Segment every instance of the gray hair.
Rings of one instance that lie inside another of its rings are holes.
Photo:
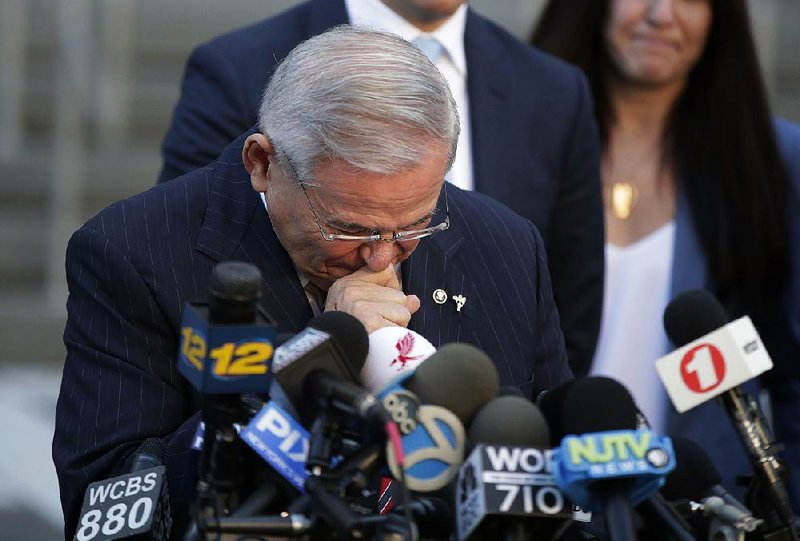
[[[290,167],[283,173],[294,175],[297,182],[313,181],[313,167],[325,160],[340,159],[359,169],[379,174],[393,174],[406,167],[420,163],[432,139],[450,143],[448,169],[454,160],[460,126],[455,102],[446,81],[437,68],[414,46],[396,35],[347,26],[339,26],[300,44],[280,63],[265,90],[260,110],[259,128],[271,141],[280,165]]]

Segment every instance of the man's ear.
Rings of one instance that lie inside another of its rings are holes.
[[[275,154],[271,143],[265,135],[260,133],[256,133],[249,135],[245,141],[242,153],[242,158],[244,166],[250,176],[252,186],[255,191],[260,192],[266,191],[267,173],[270,163],[269,157]]]

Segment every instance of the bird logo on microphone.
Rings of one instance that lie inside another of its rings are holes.
[[[391,361],[390,366],[394,366],[395,364],[400,363],[400,365],[396,370],[401,371],[405,369],[407,363],[419,359],[422,355],[410,355],[413,350],[416,342],[414,335],[410,332],[408,332],[396,342],[395,348],[398,350],[398,356]]]

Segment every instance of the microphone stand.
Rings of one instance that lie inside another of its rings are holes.
[[[720,400],[733,419],[737,430],[756,473],[746,496],[747,505],[757,517],[765,519],[763,539],[771,541],[799,541],[798,533],[795,527],[796,519],[790,506],[788,495],[783,480],[786,475],[786,468],[777,456],[779,448],[774,442],[772,435],[757,403],[753,398],[737,387],[721,395]]]

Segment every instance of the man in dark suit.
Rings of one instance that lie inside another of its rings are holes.
[[[437,346],[450,342],[468,342],[484,350],[494,360],[502,384],[516,386],[528,397],[571,377],[550,285],[543,244],[535,226],[488,197],[445,185],[444,178],[456,152],[459,123],[453,99],[440,72],[415,48],[396,36],[343,27],[320,35],[302,44],[281,64],[265,92],[258,130],[249,130],[228,147],[215,163],[107,208],[76,231],[67,250],[68,320],[64,335],[68,352],[57,410],[53,454],[59,478],[67,538],[71,539],[87,484],[123,472],[140,443],[150,437],[162,438],[167,447],[166,460],[176,539],[187,523],[187,510],[194,497],[196,462],[189,446],[200,417],[200,397],[175,369],[183,302],[205,296],[213,266],[223,260],[245,260],[259,267],[265,281],[260,306],[272,315],[280,332],[299,333],[317,310],[342,310],[353,314],[370,330],[389,325],[409,326]],[[328,292],[323,307],[315,305],[304,284]]]
[[[599,170],[599,147],[588,88],[580,71],[534,49],[470,9],[462,0],[310,0],[280,15],[227,34],[197,48],[188,59],[180,97],[162,148],[164,164],[159,180],[163,182],[213,161],[227,144],[257,121],[260,98],[274,67],[297,43],[336,25],[350,22],[392,32],[410,41],[434,37],[443,49],[435,62],[447,78],[458,105],[462,126],[458,153],[449,179],[457,186],[487,194],[533,222],[543,236],[549,259],[549,267],[570,363],[576,374],[589,372],[599,330],[603,291],[604,231]]]

